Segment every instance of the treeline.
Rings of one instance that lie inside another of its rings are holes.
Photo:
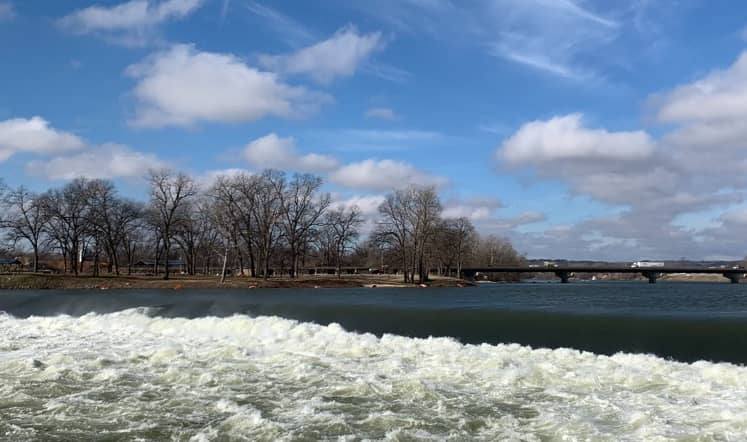
[[[379,208],[368,239],[360,240],[365,221],[358,207],[346,207],[333,203],[329,194],[322,191],[322,178],[309,174],[287,174],[277,170],[217,177],[208,188],[200,188],[191,176],[169,170],[153,170],[148,173],[149,197],[146,203],[122,197],[112,181],[80,178],[38,195],[24,187],[0,189],[0,227],[7,255],[28,254],[33,272],[39,271],[43,256],[49,262],[61,262],[59,270],[77,275],[87,270],[97,276],[103,271],[116,275],[133,273],[136,263],[145,263],[167,280],[177,260],[189,275],[218,272],[224,278],[230,273],[267,278],[279,272],[296,278],[304,267],[334,267],[339,276],[345,266],[373,268],[377,271],[402,274],[406,282],[425,282],[431,272],[458,275],[465,265],[485,266],[517,263],[522,259],[508,241],[491,236],[481,238],[468,218],[444,219],[438,194],[433,187],[410,187],[389,193]]]

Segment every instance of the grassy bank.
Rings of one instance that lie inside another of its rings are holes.
[[[266,280],[257,278],[239,277],[228,278],[222,285],[217,277],[188,276],[178,275],[167,281],[160,278],[143,276],[102,276],[98,277],[86,276],[35,274],[0,274],[0,289],[89,289],[94,290],[123,289],[203,289],[215,288],[228,289],[271,288],[341,288],[364,287],[418,287],[418,285],[404,284],[400,277],[392,275],[344,275],[341,279],[334,276],[305,276],[297,279],[283,278],[273,278]],[[451,287],[468,286],[472,284],[459,279],[436,277],[426,285],[430,287]]]

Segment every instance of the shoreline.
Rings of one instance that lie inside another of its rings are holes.
[[[36,274],[0,274],[0,290],[103,290],[164,289],[178,290],[201,289],[227,289],[310,288],[423,288],[418,284],[406,284],[396,275],[343,275],[341,279],[334,275],[314,276],[306,276],[296,279],[281,277],[267,279],[246,277],[228,277],[222,285],[217,277],[175,275],[168,280],[151,276],[87,276]],[[426,284],[427,288],[435,287],[470,287],[476,284],[461,279],[436,276]]]

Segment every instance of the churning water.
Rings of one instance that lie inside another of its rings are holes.
[[[330,290],[238,292],[6,292],[0,298],[0,352],[0,439],[13,440],[444,440],[573,440],[577,439],[682,440],[747,440],[747,367],[729,362],[678,362],[701,360],[744,362],[747,330],[746,292],[739,286],[704,284],[602,284],[554,285],[502,285],[489,288],[454,290]],[[630,351],[656,351],[669,358]],[[597,349],[592,352],[562,347]]]

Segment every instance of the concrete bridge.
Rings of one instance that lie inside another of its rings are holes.
[[[478,273],[552,273],[560,279],[562,283],[568,283],[570,277],[577,273],[637,273],[647,278],[649,283],[656,283],[657,279],[664,274],[684,273],[689,274],[720,274],[734,284],[739,283],[745,276],[747,269],[704,268],[700,267],[693,268],[675,267],[635,267],[613,266],[579,266],[545,267],[513,266],[500,266],[502,267],[462,268],[462,278],[470,280],[474,280]]]

